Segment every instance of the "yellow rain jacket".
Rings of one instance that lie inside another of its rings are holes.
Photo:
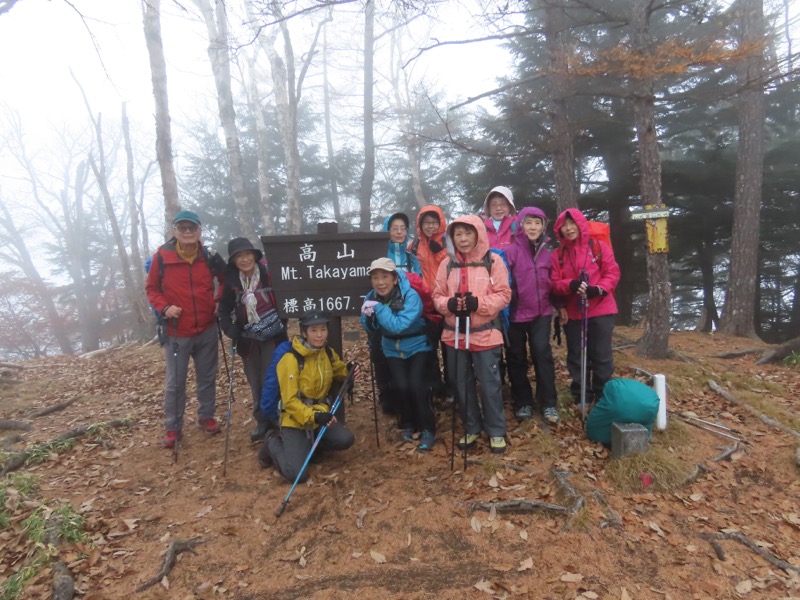
[[[276,367],[281,397],[281,427],[289,427],[297,429],[315,429],[314,412],[329,412],[328,395],[335,379],[344,380],[348,373],[348,368],[335,351],[331,349],[332,362],[324,348],[313,349],[306,345],[302,337],[294,337],[292,349],[304,357],[304,368],[300,371],[297,359],[292,352],[287,352],[281,359]]]

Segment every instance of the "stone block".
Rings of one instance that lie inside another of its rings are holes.
[[[646,427],[637,423],[615,423],[612,424],[611,439],[611,452],[612,458],[621,458],[630,454],[647,452],[649,445],[649,433]]]

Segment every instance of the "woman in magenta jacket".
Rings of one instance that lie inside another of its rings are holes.
[[[612,377],[614,369],[612,346],[612,337],[617,307],[613,292],[619,280],[620,270],[610,246],[603,241],[590,239],[587,219],[578,209],[568,209],[559,215],[554,225],[555,234],[562,247],[553,252],[551,280],[554,295],[565,297],[566,309],[561,312],[567,343],[567,366],[572,380],[570,390],[576,402],[580,402],[581,384],[581,354],[583,350],[581,342],[582,319],[587,317],[587,359],[586,402],[591,403],[599,400],[606,382]]]

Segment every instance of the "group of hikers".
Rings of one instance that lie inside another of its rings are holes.
[[[390,235],[386,256],[376,257],[369,269],[372,290],[365,290],[360,323],[368,335],[372,373],[383,412],[395,416],[401,437],[426,453],[436,444],[436,419],[433,397],[457,404],[465,432],[456,445],[463,450],[473,449],[486,433],[491,453],[504,453],[507,448],[502,383],[507,373],[515,418],[530,419],[537,404],[547,425],[558,425],[555,365],[550,343],[554,313],[565,333],[571,393],[576,402],[589,405],[598,400],[614,369],[611,340],[617,308],[613,293],[621,274],[609,244],[590,237],[588,219],[577,209],[564,210],[552,227],[559,247],[552,247],[546,214],[536,206],[516,210],[511,190],[499,185],[486,194],[481,217],[467,214],[447,223],[442,209],[429,204],[419,211],[413,238],[409,216],[398,212],[386,218],[383,228]],[[241,359],[252,396],[255,426],[250,435],[253,442],[264,440],[257,457],[262,468],[274,466],[287,481],[302,482],[315,439],[322,450],[344,450],[354,443],[354,435],[345,425],[344,404],[333,414],[334,397],[360,373],[358,365],[346,363],[328,344],[329,315],[311,310],[299,317],[300,334],[289,342],[285,322],[280,320],[263,253],[244,237],[229,241],[227,262],[201,243],[201,223],[196,213],[181,210],[173,220],[174,237],[158,249],[151,262],[146,286],[149,300],[160,317],[166,356],[164,447],[172,448],[180,442],[186,399],[186,381],[190,356],[195,361],[199,427],[210,435],[220,432],[216,418],[217,337],[224,331]],[[270,396],[278,397],[277,423],[271,413]],[[530,362],[535,370],[535,393],[528,374]]]

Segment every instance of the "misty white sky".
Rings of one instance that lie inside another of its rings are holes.
[[[26,121],[34,121],[40,126],[71,120],[84,120],[86,115],[80,92],[69,74],[70,68],[84,87],[95,112],[118,116],[122,100],[127,101],[129,114],[133,120],[149,122],[153,107],[148,58],[143,34],[140,2],[136,0],[78,0],[72,3],[82,13],[83,18],[63,0],[21,0],[11,11],[0,18],[0,81],[2,85],[0,101],[22,113]],[[162,33],[167,61],[171,113],[178,126],[183,118],[216,111],[212,77],[206,51],[206,26],[169,0],[162,0]],[[494,87],[496,77],[508,69],[505,54],[496,44],[444,47],[428,53],[414,67],[414,73],[424,72],[454,98],[472,96]],[[440,40],[453,39],[462,30],[464,37],[486,35],[487,31],[468,31],[468,17],[455,7],[444,15],[448,25],[434,32]],[[192,12],[196,10],[191,0],[179,3]],[[357,33],[353,40],[354,49],[360,48],[361,38]]]

